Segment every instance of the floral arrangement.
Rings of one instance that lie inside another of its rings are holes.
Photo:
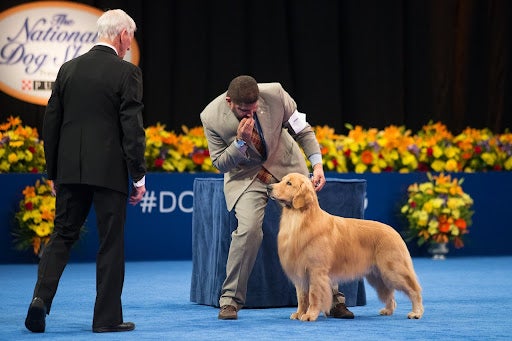
[[[440,122],[434,123],[430,122],[415,134],[404,127],[399,127],[392,125],[380,130],[374,128],[364,129],[360,126],[345,125],[349,130],[348,135],[337,135],[328,127],[314,127],[323,155],[324,168],[329,171],[362,173],[367,172],[377,173],[384,172],[397,172],[406,173],[415,171],[426,172],[465,172],[488,171],[512,171],[512,134],[508,132],[503,134],[494,134],[488,129],[480,129],[466,128],[463,132],[455,136]]]
[[[212,163],[209,154],[207,143],[202,127],[188,128],[184,126],[182,128],[183,134],[178,135],[172,131],[166,131],[165,125],[157,124],[158,125],[146,127],[146,148],[145,155],[148,171],[175,172],[193,172],[197,171],[206,172],[217,172]]]
[[[37,180],[34,186],[26,186],[23,192],[23,197],[19,204],[19,210],[15,215],[17,224],[13,232],[15,247],[19,250],[24,250],[32,248],[34,253],[38,255],[43,246],[47,244],[54,227],[55,207],[55,197],[52,193],[52,181],[42,178],[41,180]]]
[[[0,173],[38,173],[43,172],[45,165],[43,142],[39,140],[37,129],[22,125],[22,122],[19,117],[10,116],[5,123],[0,124]]]
[[[313,127],[320,145],[325,170],[343,173],[349,172],[362,173],[398,172],[405,173],[417,171],[424,172],[467,172],[490,171],[512,171],[512,133],[494,134],[488,129],[467,128],[458,135],[452,134],[444,124],[430,122],[414,133],[402,126],[391,125],[379,130],[375,128],[366,129],[360,126],[344,125],[348,130],[347,135],[337,134],[332,127],[324,126]],[[145,154],[148,170],[158,172],[218,172],[210,159],[206,138],[202,127],[181,127],[181,134],[166,130],[166,126],[158,123],[146,128],[146,149]],[[13,172],[42,172],[45,166],[43,144],[38,138],[36,129],[20,125],[22,120],[11,116],[6,123],[0,125],[0,173]]]
[[[464,192],[461,186],[463,179],[457,179],[443,173],[436,176],[427,173],[429,181],[419,184],[415,183],[409,186],[408,191],[408,196],[406,204],[402,206],[401,212],[408,222],[408,228],[405,232],[407,240],[417,239],[418,245],[422,245],[425,243],[446,243],[451,241],[457,249],[464,246],[463,239],[464,235],[468,233],[468,228],[472,223],[471,218],[474,212],[472,210],[473,200],[468,194]]]

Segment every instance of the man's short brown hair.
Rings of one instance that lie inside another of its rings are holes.
[[[230,82],[227,93],[227,96],[230,97],[232,102],[239,104],[250,104],[254,103],[258,100],[259,94],[259,90],[258,85],[256,81],[252,76],[242,75],[235,78]]]

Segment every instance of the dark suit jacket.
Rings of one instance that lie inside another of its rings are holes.
[[[88,184],[112,189],[128,194],[128,174],[135,180],[139,180],[146,172],[144,157],[145,145],[145,133],[142,120],[143,105],[142,100],[142,73],[138,67],[119,58],[111,47],[97,45],[85,54],[63,64],[58,73],[46,110],[43,127],[43,137],[48,177],[58,184]]]
[[[226,103],[226,93],[222,94],[212,101],[203,111],[200,116],[208,142],[209,150],[213,165],[224,174],[224,191],[228,210],[232,209],[238,199],[251,183],[263,165],[278,181],[289,172],[309,173],[301,147],[307,157],[313,154],[320,153],[320,148],[313,130],[309,124],[301,131],[296,133],[288,125],[288,121],[297,108],[295,101],[282,87],[279,83],[259,83],[260,96],[257,116],[261,126],[267,153],[267,158],[263,159],[257,151],[253,149],[252,144],[247,150],[247,155],[243,154],[232,144],[236,137],[239,121]]]

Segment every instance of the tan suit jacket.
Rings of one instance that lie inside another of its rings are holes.
[[[241,195],[254,180],[257,173],[263,165],[278,181],[289,172],[298,172],[308,175],[308,170],[303,154],[300,149],[301,146],[307,156],[316,153],[320,153],[320,148],[314,132],[309,124],[301,131],[297,133],[288,125],[288,121],[297,108],[296,103],[279,83],[259,83],[260,97],[257,115],[263,134],[267,155],[266,160],[248,143],[247,153],[242,153],[233,143],[236,137],[239,121],[229,107],[226,101],[226,93],[222,94],[213,100],[203,111],[200,115],[205,134],[207,138],[210,155],[214,166],[224,174],[224,189],[227,207],[231,211]]]

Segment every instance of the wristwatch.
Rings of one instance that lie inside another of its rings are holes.
[[[237,148],[241,148],[242,147],[247,144],[246,143],[244,140],[241,140],[235,139],[235,144]]]

